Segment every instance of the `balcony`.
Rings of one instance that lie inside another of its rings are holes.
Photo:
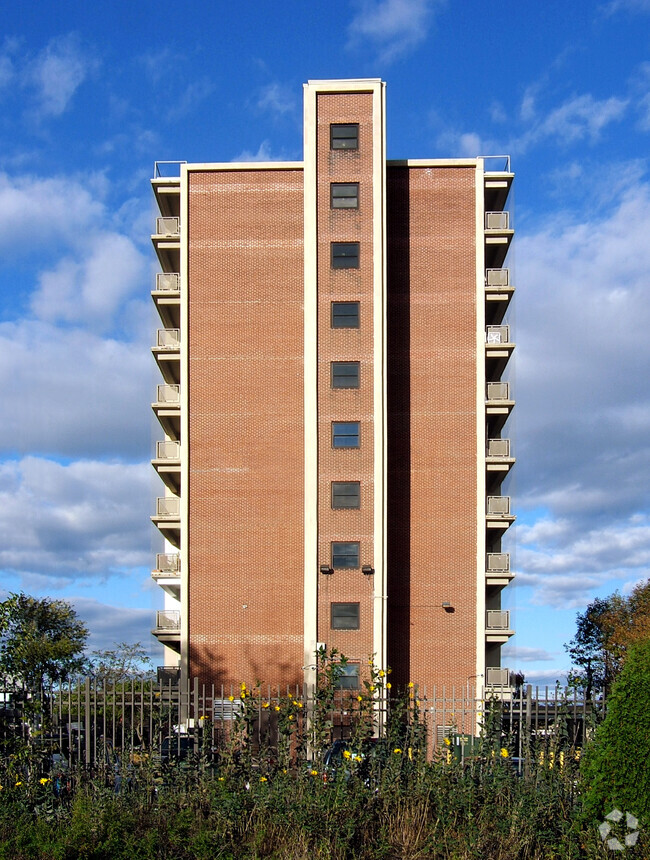
[[[187,162],[155,162],[154,175],[151,181],[158,208],[162,216],[178,216],[180,212],[180,182],[181,166]]]
[[[485,683],[486,693],[494,695],[503,701],[509,701],[512,699],[513,689],[510,683],[510,669],[503,667],[486,667],[485,672]]]
[[[179,441],[170,440],[156,442],[156,455],[154,460],[152,460],[152,465],[167,487],[176,495],[180,495],[181,465],[181,450]]]
[[[510,327],[507,325],[489,325],[486,329],[485,353],[486,357],[486,377],[492,379],[499,379],[505,368],[514,349],[514,344],[510,340]]]
[[[168,329],[166,328],[157,330],[156,345],[152,348],[152,352],[163,377],[167,383],[176,384],[180,383],[180,330],[177,328]]]
[[[504,496],[496,495],[494,496],[488,496],[486,502],[486,527],[492,530],[505,531],[515,520],[515,516],[510,513],[510,496]]]
[[[486,586],[500,588],[507,586],[514,577],[510,569],[510,553],[488,553],[486,557]]]
[[[489,438],[486,444],[486,481],[488,488],[498,485],[507,475],[515,462],[515,458],[511,456],[510,443],[510,439],[496,438]]]
[[[485,263],[487,268],[500,268],[504,261],[515,231],[510,226],[509,211],[486,211],[484,224],[485,240]]]
[[[157,399],[152,405],[153,410],[167,436],[174,440],[180,440],[180,385],[176,384],[162,384],[157,386]]]
[[[151,294],[162,322],[167,329],[180,328],[180,277],[179,273],[164,272],[157,273],[155,288]]]
[[[485,271],[485,307],[486,321],[491,324],[501,324],[514,292],[514,287],[510,283],[510,273],[508,268],[492,268]]]
[[[514,407],[514,401],[510,397],[510,387],[508,382],[498,381],[494,382],[488,382],[486,386],[486,420],[490,435],[494,436],[498,435]]]
[[[152,522],[156,525],[166,539],[176,548],[180,548],[180,534],[181,530],[180,513],[180,498],[177,496],[165,496],[156,499],[156,512],[151,518]]]
[[[156,613],[156,621],[152,634],[157,637],[160,642],[175,650],[179,650],[180,646],[180,632],[181,626],[180,611],[176,610],[158,610]]]
[[[180,218],[176,216],[161,216],[156,219],[156,232],[150,237],[164,273],[177,273],[180,269]]]
[[[151,572],[152,579],[174,598],[180,600],[181,583],[180,574],[180,555],[175,553],[159,553],[156,557],[156,569]]]
[[[501,210],[505,207],[515,174],[510,171],[510,156],[485,156],[484,161],[484,205],[487,210]]]
[[[510,628],[510,615],[509,610],[486,610],[486,642],[494,644],[505,644],[515,631]]]

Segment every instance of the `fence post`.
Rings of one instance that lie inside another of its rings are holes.
[[[90,695],[90,677],[86,677],[84,686],[85,688],[85,712],[84,716],[85,732],[85,762],[87,767],[91,765],[91,718]]]
[[[531,765],[530,758],[532,749],[531,742],[532,708],[532,685],[528,684],[526,687],[526,694],[525,733],[525,742],[524,773],[524,778],[529,781],[531,773]]]

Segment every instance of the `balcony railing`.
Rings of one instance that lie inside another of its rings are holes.
[[[162,572],[173,574],[180,572],[180,555],[177,553],[158,553],[156,556],[156,569]]]
[[[181,169],[181,165],[186,164],[186,161],[154,161],[154,167],[153,178],[175,178],[180,177]]]
[[[486,685],[491,686],[506,687],[510,686],[510,671],[508,668],[496,667],[486,667],[485,677]]]
[[[180,611],[176,610],[158,610],[156,613],[156,630],[175,631],[180,631],[181,622],[180,615]]]
[[[156,291],[165,292],[180,291],[180,275],[177,273],[156,273]]]
[[[499,382],[487,382],[486,391],[487,400],[493,401],[498,400],[509,400],[509,382],[497,381]]]
[[[180,330],[173,328],[169,329],[166,328],[162,329],[158,329],[157,332],[156,346],[161,349],[178,350],[180,347]]]
[[[156,235],[170,237],[178,237],[180,234],[180,220],[178,216],[161,216],[156,219]]]
[[[499,212],[485,212],[485,230],[510,230],[509,221],[509,211],[501,211]]]
[[[170,519],[176,519],[180,517],[180,498],[172,496],[166,497],[158,497],[156,500],[156,517]]]
[[[161,460],[179,460],[181,455],[180,442],[171,440],[156,441],[156,459]]]
[[[486,447],[486,457],[501,457],[510,458],[510,439],[495,438],[497,439],[488,439]]]
[[[493,287],[505,287],[509,286],[509,268],[492,268],[490,269],[486,269],[485,276],[485,280],[486,286]]]
[[[180,386],[177,384],[161,384],[157,386],[157,403],[180,404]]]
[[[486,568],[488,572],[510,572],[510,553],[488,553],[486,560]]]
[[[510,513],[510,496],[487,496],[487,511],[488,515],[499,515],[508,516]]]
[[[510,629],[510,615],[509,610],[486,610],[486,628],[490,630],[506,630]]]
[[[491,325],[486,327],[486,344],[499,344],[510,343],[509,326],[507,325]]]

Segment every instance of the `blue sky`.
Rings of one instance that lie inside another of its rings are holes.
[[[518,291],[511,319],[518,343],[512,377],[518,402],[511,428],[519,461],[509,482],[519,520],[509,536],[518,577],[507,596],[519,631],[503,660],[535,682],[554,683],[569,667],[562,645],[573,635],[576,614],[596,596],[627,590],[650,575],[650,399],[648,390],[650,245],[650,0],[482,3],[435,0],[341,0],[337,3],[234,3],[62,2],[56,5],[26,1],[0,10],[0,356],[3,384],[0,454],[0,564],[2,589],[70,599],[93,630],[92,648],[123,640],[150,643],[149,630],[160,596],[148,577],[157,537],[148,521],[157,481],[149,464],[155,434],[149,407],[157,374],[149,352],[155,323],[149,292],[155,267],[149,239],[155,211],[149,186],[154,160],[216,161],[302,158],[302,83],[308,79],[371,76],[387,80],[389,158],[509,154],[517,177],[510,206],[518,233],[511,261]]]

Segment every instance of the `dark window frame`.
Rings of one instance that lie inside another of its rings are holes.
[[[330,150],[338,150],[355,151],[359,149],[359,123],[332,123],[330,126]]]
[[[331,567],[335,570],[349,570],[360,569],[360,541],[332,541],[330,549],[331,555]]]
[[[331,268],[336,270],[343,269],[360,269],[360,242],[331,242]]]
[[[360,630],[360,602],[332,602],[330,605],[330,628],[334,630]],[[356,607],[356,612],[352,612],[346,611],[343,607],[347,608]],[[345,619],[350,619],[352,623],[345,623]],[[338,620],[335,624],[335,618]]]
[[[330,380],[332,389],[360,389],[360,361],[332,361],[330,366],[331,368]],[[345,369],[355,368],[356,373],[348,373]]]
[[[359,510],[361,502],[361,488],[360,481],[331,481],[331,506],[333,510]]]
[[[330,209],[359,209],[359,182],[353,182],[349,183],[333,182],[330,185]],[[348,191],[347,195],[342,192]]]
[[[334,421],[331,425],[331,444],[333,449],[356,449],[360,448],[360,421]],[[356,426],[356,433],[354,429]]]
[[[338,329],[360,329],[360,301],[333,301],[331,304],[331,313],[330,322],[331,328]],[[354,308],[356,313],[342,313],[347,308]]]

